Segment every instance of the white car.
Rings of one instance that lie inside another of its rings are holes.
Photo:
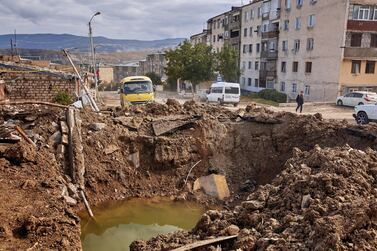
[[[218,82],[213,84],[212,84],[208,94],[207,95],[207,101],[210,102],[217,102],[220,104],[225,104],[229,103],[234,105],[235,106],[239,105],[240,99],[240,86],[238,83]]]
[[[361,105],[359,105],[355,107],[355,114],[353,114],[354,118],[355,118],[357,123],[360,124],[367,124],[372,121],[376,122],[377,120],[377,103],[373,104]]]
[[[358,105],[371,104],[375,104],[377,101],[377,93],[372,92],[368,92],[358,91],[357,92],[353,92],[345,95],[343,96],[337,97],[336,104],[339,106],[350,106],[354,107]]]

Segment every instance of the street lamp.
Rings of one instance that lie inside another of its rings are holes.
[[[94,76],[95,86],[96,94],[97,96],[98,88],[98,82],[96,69],[95,54],[94,42],[93,41],[93,36],[91,23],[94,17],[100,15],[101,13],[102,12],[97,12],[90,18],[89,25],[89,31],[90,47],[92,60],[92,64]]]

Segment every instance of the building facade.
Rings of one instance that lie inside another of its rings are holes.
[[[343,49],[343,60],[341,66],[339,83],[340,93],[347,93],[360,90],[377,92],[377,77],[376,72],[377,50],[377,1],[373,1],[351,1],[348,11],[348,18],[346,26],[345,45]]]
[[[202,44],[209,45],[210,43],[209,38],[210,40],[210,38],[208,34],[209,33],[208,30],[203,30],[203,32],[196,34],[190,37],[190,40],[191,44],[195,45],[198,44]]]
[[[255,92],[260,91],[259,84],[259,69],[261,57],[261,34],[260,29],[262,22],[261,10],[263,2],[261,1],[256,1],[247,5],[243,6],[242,11],[241,37],[240,56],[240,66],[241,74],[240,81],[241,87],[244,91]]]
[[[358,90],[366,90],[377,91],[377,74],[376,70],[377,52],[377,0],[255,0],[250,3],[241,7],[234,7],[229,11],[210,19],[208,23],[208,34],[210,38],[210,44],[217,53],[227,44],[236,47],[239,43],[241,76],[240,80],[241,88],[245,91],[257,92],[265,88],[274,89],[287,94],[289,99],[294,99],[302,90],[307,101],[334,101],[338,95]]]

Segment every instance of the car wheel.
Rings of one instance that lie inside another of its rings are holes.
[[[365,104],[361,102],[357,105],[363,105]]]
[[[223,105],[223,100],[219,98],[218,100],[218,104],[221,105]]]
[[[342,100],[338,100],[337,103],[338,106],[343,106],[343,104]]]
[[[368,115],[364,112],[359,112],[356,117],[356,120],[357,124],[362,124],[360,125],[368,124],[369,122]]]

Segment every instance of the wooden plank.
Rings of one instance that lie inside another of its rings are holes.
[[[232,236],[220,237],[213,239],[206,240],[200,241],[190,244],[186,245],[176,249],[170,251],[187,251],[196,248],[204,247],[205,246],[214,244],[228,240],[232,240],[237,238],[238,236],[239,235],[234,235]]]

